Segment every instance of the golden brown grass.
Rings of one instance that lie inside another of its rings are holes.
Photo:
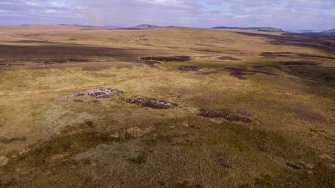
[[[27,26],[23,27],[0,27],[0,47],[7,50],[0,52],[0,139],[0,155],[9,159],[8,165],[0,167],[0,186],[7,187],[204,187],[295,187],[334,186],[335,142],[335,118],[334,55],[322,49],[291,45],[275,45],[270,37],[250,36],[233,31],[177,28],[173,29],[129,30],[84,30],[80,28],[55,26]],[[117,97],[107,98],[95,103],[59,101],[59,97],[102,87],[119,89],[128,97],[150,97],[177,103],[178,107],[164,110],[147,108],[128,103]],[[218,118],[199,117],[199,109],[222,110],[228,113],[251,117],[252,123],[231,122]],[[167,62],[151,67],[139,61],[140,57],[183,55],[192,57],[190,62]],[[115,140],[115,132],[129,128],[143,129],[153,127],[152,131],[139,137],[126,136]],[[264,52],[290,52],[322,56],[316,57],[294,55],[268,58],[260,56]],[[320,63],[314,66],[285,66],[278,63],[283,61],[311,61]],[[226,68],[242,68],[252,71],[240,78]],[[179,71],[180,66],[199,67],[197,71]],[[223,56],[233,57],[240,60],[219,60]],[[49,60],[38,60],[30,58],[38,55]],[[81,57],[86,62],[72,62]],[[38,52],[29,51],[30,46],[36,48]],[[13,53],[20,48],[20,54]],[[63,49],[73,49],[71,53]]]

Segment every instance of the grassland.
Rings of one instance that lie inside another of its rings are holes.
[[[231,30],[221,30],[177,28],[138,30],[109,30],[62,26],[32,26],[10,27],[2,26],[0,30],[0,187],[297,187],[335,187],[335,38],[327,37],[290,35],[281,33],[266,33]],[[110,88],[123,94],[96,99],[96,96],[74,96],[77,92],[90,91],[98,88]],[[144,103],[128,101],[150,99],[177,105],[171,108],[161,109]],[[189,60],[174,60],[175,56],[189,56]]]

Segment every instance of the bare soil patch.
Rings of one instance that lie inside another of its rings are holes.
[[[250,123],[251,121],[251,119],[247,117],[239,116],[241,115],[232,114],[224,110],[218,110],[216,111],[212,110],[200,109],[199,111],[199,115],[204,117],[213,118],[222,118],[229,121],[239,122]]]

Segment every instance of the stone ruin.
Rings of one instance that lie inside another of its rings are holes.
[[[62,101],[84,102],[88,102],[95,103],[105,98],[114,97],[116,97],[121,100],[131,104],[136,104],[141,106],[153,108],[158,109],[166,109],[173,108],[177,106],[177,104],[162,100],[158,99],[145,97],[139,98],[133,98],[125,97],[123,92],[116,89],[106,88],[97,88],[99,89],[95,89],[86,91],[76,92],[69,96],[65,96],[59,97],[59,100]],[[96,99],[83,99],[85,96],[93,97]]]

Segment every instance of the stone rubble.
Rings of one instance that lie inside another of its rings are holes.
[[[76,92],[69,96],[65,96],[59,97],[60,102],[61,101],[71,101],[75,102],[84,103],[82,102],[94,103],[98,102],[104,98],[114,97],[118,97],[121,100],[131,104],[137,104],[142,106],[147,107],[158,109],[166,109],[173,108],[177,106],[177,104],[158,99],[145,97],[139,98],[129,98],[125,96],[124,96],[123,92],[115,89],[107,88],[97,88],[99,89],[95,89],[86,91]],[[87,96],[96,98],[94,100],[90,100],[82,98],[78,98],[76,97],[81,97],[83,96]],[[71,98],[76,98],[74,99]]]
[[[160,109],[164,109],[173,108],[177,106],[177,104],[165,101],[152,98],[130,98],[126,99],[126,102],[133,104],[137,104],[142,105],[148,107]]]
[[[88,101],[80,99],[75,99],[72,101],[77,102],[92,102],[94,103],[100,101],[101,99],[110,97],[115,96],[122,96],[123,94],[123,92],[115,89],[107,88],[97,88],[99,89],[95,89],[86,91],[76,92],[69,96],[62,96],[58,98],[60,101],[64,101],[66,102],[71,100],[71,98],[75,97],[88,96],[95,97],[95,99],[93,100],[88,100]]]
[[[104,98],[114,96],[118,96],[123,93],[122,92],[115,89],[107,88],[97,88],[99,89],[89,90],[87,91],[74,93],[73,96],[75,96],[75,97],[88,95],[89,96],[96,97],[97,99],[102,98]]]

